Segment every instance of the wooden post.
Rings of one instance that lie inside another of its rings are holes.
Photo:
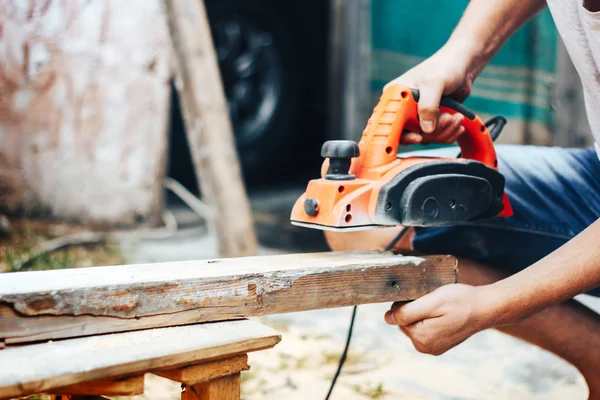
[[[240,372],[210,381],[191,386],[186,385],[180,399],[184,400],[240,400]]]
[[[168,23],[175,57],[176,71],[176,87],[180,96],[183,116],[190,148],[200,189],[207,204],[217,211],[211,223],[216,230],[219,242],[219,252],[222,257],[254,255],[257,249],[257,241],[250,206],[243,183],[230,120],[205,8],[202,0],[164,0]]]
[[[239,400],[240,396],[240,372],[249,369],[247,362],[247,353],[230,358],[214,361],[173,370],[161,371],[154,371],[155,374],[185,384],[181,396],[181,400]]]
[[[374,106],[370,88],[371,32],[370,26],[371,0],[331,0],[330,5],[330,36],[329,51],[331,55],[329,62],[328,115],[328,131],[327,136],[333,139],[359,140]]]
[[[328,53],[329,53],[328,68],[327,109],[327,133],[326,135],[328,139],[338,139],[342,137],[342,109],[343,102],[341,97],[343,80],[343,63],[344,59],[343,55],[344,25],[344,10],[345,0],[330,0],[329,34]]]

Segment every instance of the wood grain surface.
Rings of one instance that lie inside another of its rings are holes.
[[[85,268],[0,274],[0,339],[4,339],[7,345],[28,341],[61,338],[210,321],[238,319],[244,317],[372,303],[415,299],[442,285],[457,282],[457,260],[450,256],[406,256],[385,252],[325,252],[268,256],[243,257],[226,259]]]

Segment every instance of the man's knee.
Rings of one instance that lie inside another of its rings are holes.
[[[503,279],[510,274],[501,269],[492,267],[484,263],[467,259],[468,258],[458,257],[458,282],[475,286],[486,285],[497,281]]]
[[[385,249],[389,244],[398,234],[402,228],[400,227],[393,227],[391,228],[380,228],[362,231],[348,232],[339,232],[325,231],[325,238],[331,250],[336,251],[367,250],[371,250],[376,251]],[[412,229],[394,246],[394,249],[412,249],[411,243],[414,233]]]

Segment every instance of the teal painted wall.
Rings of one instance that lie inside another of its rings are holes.
[[[556,62],[557,34],[550,13],[546,9],[512,36],[475,82],[471,96],[464,103],[479,114],[500,114],[510,118],[523,119],[550,125],[553,113],[550,105]],[[373,51],[371,79],[371,87],[374,92],[380,92],[384,84],[401,74],[432,54],[443,45],[459,20],[467,4],[468,0],[372,0],[372,45]]]

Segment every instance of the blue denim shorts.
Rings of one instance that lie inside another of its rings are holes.
[[[515,216],[440,228],[416,228],[412,248],[424,253],[450,254],[482,262],[512,274],[525,268],[557,249],[590,225],[600,217],[600,161],[594,148],[574,149],[513,145],[496,145],[500,172],[504,175],[506,191],[513,208]],[[456,157],[459,151],[456,147],[410,152],[410,154]],[[589,293],[600,297],[600,287]]]

